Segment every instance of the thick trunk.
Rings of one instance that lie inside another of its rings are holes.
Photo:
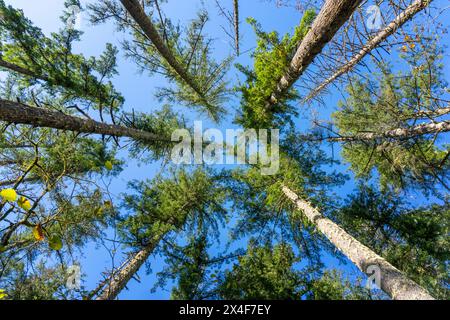
[[[312,62],[315,57],[321,52],[323,48],[332,38],[343,24],[346,22],[362,0],[327,0],[313,23],[309,31],[298,48],[292,60],[288,69],[279,82],[276,88],[272,94],[267,104],[267,108],[270,109],[272,105],[276,104],[279,98],[285,94],[298,78],[302,75],[305,70]]]
[[[313,90],[303,101],[307,101],[313,98],[323,90],[328,85],[342,75],[349,72],[369,53],[378,46],[403,25],[415,15],[425,9],[432,0],[417,0],[409,6],[388,25],[382,30],[363,47],[358,54],[357,54],[330,77]]]
[[[206,103],[205,97],[202,89],[197,84],[185,68],[179,64],[176,58],[165,44],[164,41],[159,34],[157,30],[145,12],[138,0],[120,0],[123,5],[148,38],[153,44],[161,55],[184,82],[195,91],[196,94]]]
[[[340,142],[351,141],[368,141],[383,138],[401,139],[405,139],[417,136],[428,134],[433,134],[442,132],[446,132],[450,131],[450,121],[441,121],[443,122],[421,124],[408,128],[399,128],[380,133],[358,133],[352,136],[347,136],[327,138],[328,141],[336,141]]]
[[[118,295],[125,287],[129,281],[136,273],[145,262],[151,254],[155,248],[159,241],[155,241],[155,242],[151,244],[146,246],[136,253],[129,261],[119,272],[115,274],[109,282],[107,282],[105,289],[99,295],[96,300],[114,300]]]
[[[283,193],[295,204],[298,209],[302,211],[311,223],[315,225],[317,229],[327,237],[329,241],[356,265],[361,271],[370,276],[372,275],[374,270],[379,270],[380,274],[380,283],[381,289],[389,295],[392,299],[401,300],[432,300],[434,299],[428,292],[413,281],[406,277],[401,271],[397,269],[384,259],[362,244],[335,223],[321,215],[320,212],[309,203],[301,199],[292,191],[287,187],[283,185]]]
[[[170,142],[170,139],[160,137],[152,133],[122,126],[106,124],[89,119],[85,119],[65,114],[61,112],[47,109],[29,106],[24,104],[0,99],[0,120],[11,123],[32,125],[36,127],[45,127],[57,129],[73,131],[83,133],[99,134],[120,137],[127,137],[138,140],[144,141],[148,143],[159,141]]]

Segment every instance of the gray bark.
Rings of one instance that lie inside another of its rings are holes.
[[[325,138],[329,141],[336,141],[340,142],[351,141],[368,141],[383,138],[401,139],[405,139],[417,136],[428,134],[434,134],[442,132],[446,132],[450,131],[450,121],[441,121],[443,122],[421,124],[408,128],[400,128],[389,130],[385,132],[379,133],[358,133],[352,136],[345,136],[339,137]]]
[[[332,38],[343,24],[346,22],[362,0],[327,0],[318,15],[314,21],[309,31],[298,48],[292,60],[288,69],[279,82],[276,88],[272,94],[266,106],[269,110],[278,101],[279,97],[283,96],[312,62],[315,57],[321,52],[323,48]]]
[[[357,54],[330,77],[313,90],[304,100],[305,102],[315,97],[326,87],[340,76],[351,71],[365,56],[378,46],[403,25],[410,20],[413,16],[426,8],[433,0],[417,0],[409,6],[388,25],[383,29],[362,48],[358,54]]]
[[[97,300],[112,300],[116,299],[120,292],[125,288],[127,284],[130,280],[138,271],[152,253],[156,247],[163,236],[159,236],[154,239],[151,243],[144,247],[135,254],[133,256],[119,271],[114,273],[111,279],[107,282],[106,286],[96,299]]]
[[[301,199],[291,190],[287,187],[283,186],[283,192],[309,220],[336,247],[363,272],[371,277],[373,270],[379,270],[380,274],[380,283],[381,289],[389,295],[392,299],[399,300],[434,300],[434,298],[423,288],[411,280],[400,271],[383,258],[361,243],[332,221],[324,216],[308,202]]]
[[[169,138],[164,138],[152,133],[122,126],[102,123],[91,119],[85,119],[65,114],[61,112],[47,109],[29,106],[18,102],[14,102],[0,99],[0,121],[4,121],[10,123],[32,125],[36,127],[45,127],[57,129],[73,131],[82,133],[99,134],[120,137],[126,137],[151,143],[158,141],[171,142]]]

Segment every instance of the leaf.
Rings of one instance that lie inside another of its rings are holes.
[[[0,191],[0,196],[6,201],[15,202],[17,198],[17,194],[15,190],[13,189],[4,189]]]
[[[43,241],[45,237],[43,231],[42,226],[39,224],[33,228],[33,234],[34,238],[38,241]]]
[[[6,294],[4,289],[0,289],[0,300],[4,300],[8,295]]]
[[[6,249],[6,247],[2,245],[0,245],[0,253],[4,252]]]
[[[108,160],[108,161],[105,162],[105,166],[107,170],[111,171],[113,168],[113,164],[112,162]]]
[[[112,208],[112,202],[108,200],[106,200],[105,202],[104,200],[104,205],[105,209],[109,209]]]
[[[55,235],[50,238],[48,244],[49,242],[49,247],[53,250],[58,251],[62,249],[63,245],[62,241],[59,237]]]
[[[27,211],[31,209],[31,204],[29,200],[22,196],[17,201],[18,205],[24,210]]]

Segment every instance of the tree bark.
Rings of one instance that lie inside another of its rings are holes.
[[[205,104],[209,105],[202,90],[184,67],[178,63],[176,58],[171,51],[165,44],[164,41],[138,1],[139,0],[120,0],[123,5],[148,38],[153,44],[161,55],[184,82],[193,89],[193,90]]]
[[[409,6],[388,25],[382,30],[363,47],[358,54],[357,54],[330,77],[313,90],[304,100],[305,102],[315,97],[327,86],[342,75],[349,72],[369,53],[378,46],[403,25],[410,20],[413,16],[426,8],[433,0],[417,0]]]
[[[325,45],[329,42],[339,29],[350,17],[354,11],[361,2],[361,0],[327,0],[318,15],[314,21],[309,31],[298,48],[292,60],[288,69],[279,82],[276,88],[271,95],[265,107],[269,109],[276,103],[280,97],[284,95],[312,62],[315,57],[320,53]]]
[[[6,61],[0,58],[0,67],[2,67],[8,69],[17,73],[22,74],[28,76],[46,81],[49,81],[49,78],[45,76],[41,75],[37,75],[37,74],[27,69]]]
[[[156,247],[163,236],[160,236],[155,238],[152,242],[137,252],[121,270],[113,275],[111,280],[107,284],[105,288],[98,296],[95,300],[114,300],[119,294],[126,286],[129,281],[138,271],[152,253]]]
[[[362,244],[331,220],[322,216],[320,212],[309,203],[301,199],[292,191],[288,187],[283,186],[282,191],[296,206],[300,210],[301,210],[311,223],[315,225],[317,229],[327,237],[329,241],[357,266],[361,271],[370,276],[373,274],[373,270],[380,270],[380,283],[381,289],[389,295],[392,299],[399,300],[434,300],[434,298],[423,288],[408,278],[400,271],[383,258],[375,253],[370,249]]]
[[[421,124],[408,128],[399,128],[380,133],[358,133],[352,136],[332,137],[325,139],[331,141],[343,142],[348,141],[368,141],[383,138],[401,139],[405,139],[417,136],[442,132],[446,132],[450,131],[450,121],[441,121],[443,122]]]
[[[99,134],[120,137],[127,137],[149,143],[160,141],[171,142],[169,138],[161,137],[152,133],[127,127],[102,123],[91,119],[85,119],[65,114],[61,112],[47,109],[29,106],[18,102],[14,102],[0,99],[0,120],[11,123],[32,125],[36,127],[44,127],[78,132],[82,133]]]

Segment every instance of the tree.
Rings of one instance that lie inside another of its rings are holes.
[[[126,197],[126,206],[136,214],[123,219],[122,224],[122,233],[126,243],[138,248],[137,252],[131,254],[130,260],[118,271],[114,270],[109,282],[98,297],[99,300],[114,300],[126,284],[145,262],[161,240],[170,232],[177,232],[182,228],[192,228],[196,226],[201,230],[208,227],[217,228],[217,219],[225,214],[223,203],[225,194],[223,188],[211,182],[215,179],[214,174],[199,169],[191,173],[183,170],[166,179],[159,178],[151,183],[145,183],[135,184],[134,187],[138,193],[134,196]]]

